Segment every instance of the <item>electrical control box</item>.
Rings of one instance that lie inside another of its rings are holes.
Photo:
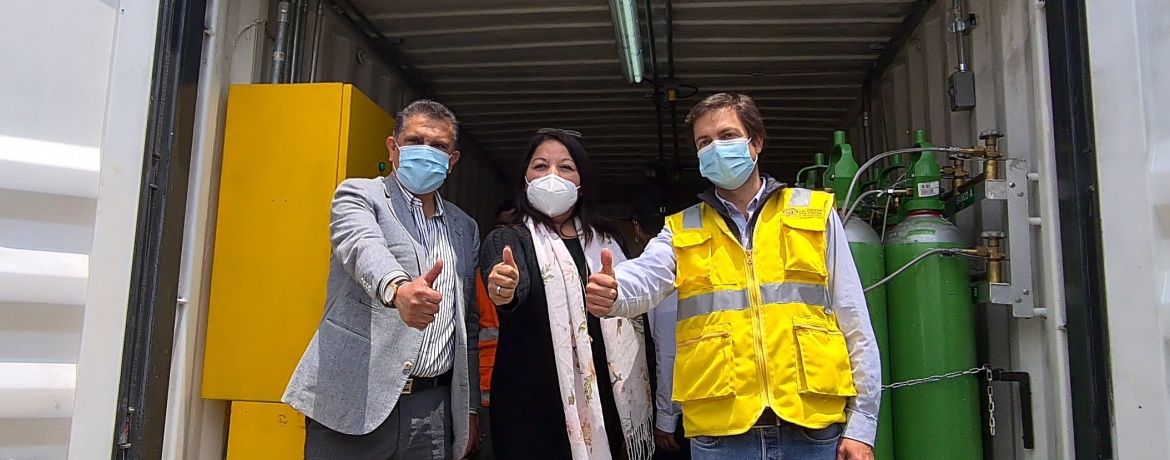
[[[349,177],[377,178],[388,165],[386,141],[394,129],[394,119],[350,84],[324,83],[319,84],[235,85],[229,91],[211,278],[202,396],[209,399],[278,403],[293,371],[322,318],[331,248],[329,240],[330,205],[337,184]]]
[[[976,99],[975,80],[974,73],[969,71],[957,71],[949,76],[948,87],[951,105],[951,111],[965,111],[973,109],[976,105]]]

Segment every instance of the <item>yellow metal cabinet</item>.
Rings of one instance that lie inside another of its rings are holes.
[[[303,460],[306,422],[305,417],[287,405],[270,403],[235,402],[231,403],[230,428],[227,440],[227,460]]]
[[[387,162],[386,139],[392,134],[394,119],[351,85],[338,83],[283,85],[240,85],[231,87],[229,93],[214,250],[202,394],[204,398],[238,401],[279,402],[290,376],[322,317],[330,254],[329,233],[330,203],[337,184],[349,177],[378,177],[381,163]],[[233,425],[231,436],[239,436]]]

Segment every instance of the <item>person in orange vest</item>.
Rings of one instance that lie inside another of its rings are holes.
[[[479,371],[482,409],[480,413],[481,431],[484,437],[480,445],[477,460],[493,460],[494,456],[491,443],[489,409],[492,371],[494,366],[498,337],[499,325],[496,307],[489,298],[481,274],[477,271],[477,299],[480,329],[479,336]],[[495,227],[499,227],[503,225],[515,210],[514,200],[510,197],[504,200],[497,208]]]

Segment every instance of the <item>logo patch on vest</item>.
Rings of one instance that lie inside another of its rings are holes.
[[[783,216],[787,218],[815,218],[822,219],[824,215],[824,211],[820,209],[806,208],[788,208],[783,211]]]

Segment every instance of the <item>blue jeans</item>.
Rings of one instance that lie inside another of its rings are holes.
[[[741,435],[716,437],[698,436],[691,439],[692,460],[835,460],[837,447],[843,433],[843,425],[835,424],[820,430],[808,429],[789,424],[780,426],[760,427],[754,428]]]

